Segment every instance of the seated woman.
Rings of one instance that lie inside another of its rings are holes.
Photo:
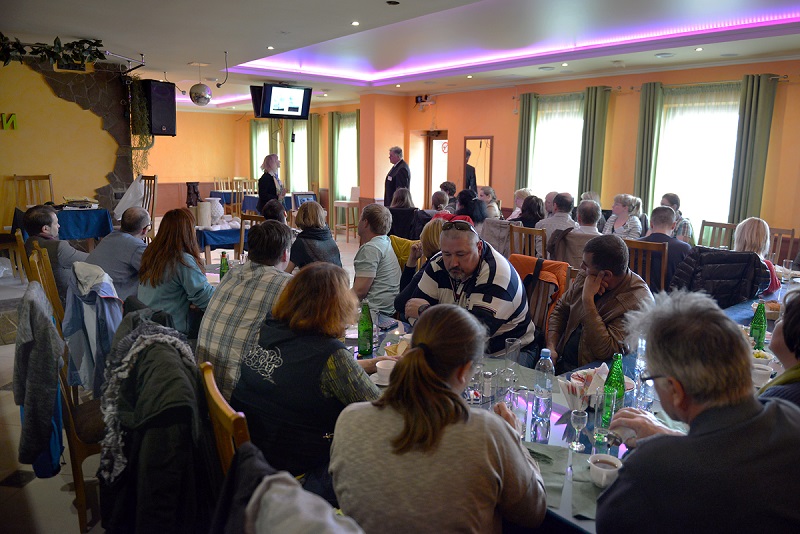
[[[447,220],[441,218],[434,218],[424,226],[420,236],[420,241],[411,246],[410,253],[400,279],[400,291],[394,302],[395,309],[402,313],[407,302],[412,296],[427,265],[432,257],[440,251],[440,238],[442,227]],[[417,271],[418,262],[421,257],[426,257],[426,263]]]
[[[242,358],[240,366],[240,378],[231,396],[231,407],[246,414],[252,442],[261,449],[267,461],[278,470],[287,470],[296,476],[306,474],[302,481],[305,488],[322,496],[335,505],[328,469],[330,438],[340,412],[350,403],[377,399],[380,393],[361,365],[374,367],[377,358],[360,365],[354,360],[353,353],[338,339],[344,337],[346,326],[356,321],[358,302],[350,287],[348,275],[342,268],[330,263],[314,262],[300,270],[287,285],[262,326],[257,348]]]
[[[515,207],[508,219],[510,220],[519,218],[521,214],[522,206],[525,199],[533,195],[533,191],[529,188],[520,189],[515,191],[514,198],[514,203]]]
[[[471,190],[462,190],[457,196],[456,210],[455,215],[460,216],[466,216],[470,218],[477,232],[480,234],[483,226],[483,222],[488,218],[486,204],[475,196]]]
[[[389,386],[377,401],[352,405],[343,411],[336,424],[330,467],[335,490],[344,513],[355,519],[366,532],[502,532],[502,518],[525,527],[537,527],[546,513],[546,494],[538,467],[520,441],[520,424],[503,402],[496,405],[493,413],[479,409],[471,410],[461,396],[474,372],[473,363],[483,356],[487,330],[472,314],[454,305],[442,304],[429,308],[415,325],[410,349],[392,371]]]
[[[768,287],[764,292],[771,293],[781,288],[781,283],[778,277],[774,266],[771,261],[765,258],[769,252],[770,244],[770,230],[768,224],[762,219],[755,217],[749,217],[737,225],[734,234],[734,251],[754,252],[759,256],[767,267],[770,273],[770,283]]]
[[[486,204],[487,212],[487,218],[492,218],[501,219],[503,218],[499,207],[495,191],[492,187],[486,186],[478,187],[478,198]]]
[[[398,188],[394,193],[390,207],[393,208],[415,208],[410,192],[409,188]]]
[[[210,300],[214,290],[206,277],[196,237],[194,217],[187,208],[169,210],[163,217],[153,241],[145,250],[142,256],[139,277],[138,298],[149,307],[155,310],[163,310],[172,316],[176,330],[188,335],[195,332],[190,332],[190,304],[204,310]]]
[[[633,214],[637,207],[636,197],[626,194],[621,194],[614,197],[614,203],[612,207],[612,214],[607,221],[603,230],[603,234],[615,234],[624,239],[637,239],[641,236],[642,230],[641,220]]]
[[[534,228],[538,222],[545,218],[544,205],[543,200],[533,194],[524,199],[520,212],[520,216],[516,218],[510,218],[509,221],[518,221],[522,222],[524,227],[529,228]]]
[[[290,260],[285,270],[289,274],[297,267],[302,268],[308,264],[317,261],[328,262],[342,267],[339,249],[325,221],[325,212],[321,205],[313,201],[307,201],[300,206],[295,217],[295,223],[301,231],[292,245],[290,253]]]
[[[762,387],[759,393],[761,398],[783,398],[800,406],[800,290],[792,290],[785,295],[783,305],[783,315],[775,323],[769,348],[777,357],[783,366],[785,371]]]
[[[447,194],[443,191],[437,191],[432,194],[431,203],[433,213],[434,212],[446,211],[449,202],[449,198]]]

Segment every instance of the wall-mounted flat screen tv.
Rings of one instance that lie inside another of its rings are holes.
[[[277,118],[307,120],[309,112],[312,89],[308,87],[299,87],[283,85],[264,84],[262,94],[260,118]]]

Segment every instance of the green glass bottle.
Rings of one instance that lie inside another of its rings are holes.
[[[219,275],[220,273],[220,281],[229,270],[229,265],[226,253],[224,250],[221,254]]]
[[[759,300],[759,302],[750,326],[750,336],[754,339],[755,343],[754,348],[758,350],[763,350],[764,348],[765,337],[767,329],[767,321],[765,311],[765,305],[764,300]]]
[[[613,402],[607,396],[603,409],[602,421],[606,429],[609,425],[614,413],[624,405],[625,384],[622,363],[622,354],[614,354],[613,359],[613,363],[606,380],[604,387],[605,393],[616,392],[616,396]]]
[[[370,312],[369,304],[368,300],[364,299],[361,305],[361,311],[358,324],[358,359],[364,359],[371,358],[373,354],[373,323]]]

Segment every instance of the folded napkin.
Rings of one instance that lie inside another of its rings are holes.
[[[547,506],[556,509],[560,507],[565,475],[568,463],[569,454],[569,450],[563,447],[532,442],[525,442],[524,444],[529,451],[531,455],[538,463],[545,486],[547,494]]]
[[[560,389],[566,400],[568,410],[564,412],[555,425],[566,424],[570,423],[571,412],[574,410],[586,410],[589,402],[589,390],[588,386],[580,384],[576,382],[569,381],[562,377],[558,377],[558,381]]]
[[[573,473],[572,486],[572,516],[595,520],[596,518],[597,498],[604,490],[595,486],[590,477],[588,460],[591,455],[578,453],[573,453],[573,458],[572,469]]]

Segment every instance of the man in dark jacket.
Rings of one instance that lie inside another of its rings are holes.
[[[385,178],[384,206],[389,207],[391,204],[394,193],[397,189],[404,188],[410,189],[410,172],[408,164],[403,159],[403,153],[402,148],[395,146],[389,149],[389,161],[394,165]]]
[[[676,224],[676,213],[671,207],[661,206],[655,208],[652,212],[650,220],[651,226],[651,231],[649,236],[639,240],[654,243],[667,243],[667,269],[664,289],[655,284],[651,284],[650,288],[653,293],[668,288],[677,267],[691,251],[691,246],[687,243],[671,236]],[[660,273],[662,266],[662,259],[660,254],[654,254],[651,267],[651,273]]]

